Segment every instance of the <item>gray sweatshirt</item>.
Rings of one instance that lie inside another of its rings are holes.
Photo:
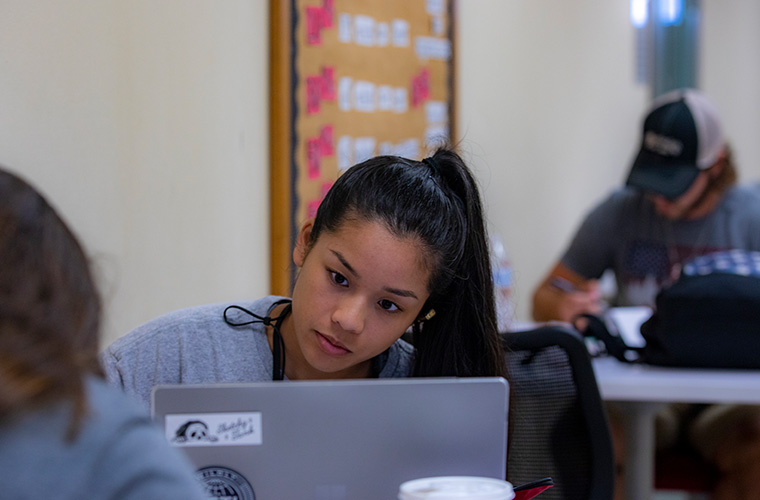
[[[171,447],[162,433],[142,408],[118,390],[99,378],[89,377],[87,381],[87,396],[88,412],[75,439],[71,442],[64,440],[72,409],[69,401],[61,401],[23,413],[16,418],[6,420],[0,427],[0,478],[2,482],[1,498],[19,500],[46,499],[69,500],[93,499],[110,500],[163,500],[167,499],[202,500],[207,498],[199,482],[193,475],[193,468],[180,450]]]
[[[256,301],[244,301],[204,305],[175,311],[159,317],[139,327],[117,340],[101,353],[101,361],[109,380],[140,400],[146,408],[150,408],[152,388],[160,384],[234,383],[272,381],[273,357],[266,337],[264,324],[258,323],[235,327],[226,323],[222,314],[228,305],[237,305],[264,317],[274,303],[284,297],[268,296]],[[413,361],[413,347],[400,339],[376,360],[378,377],[406,377],[410,375]],[[241,322],[252,319],[241,312],[232,311],[227,315]]]

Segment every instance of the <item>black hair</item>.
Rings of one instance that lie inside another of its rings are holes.
[[[379,156],[354,166],[341,175],[329,191],[318,209],[310,237],[310,245],[314,244],[323,231],[334,232],[344,221],[351,219],[382,222],[396,237],[416,237],[429,252],[431,273],[428,288],[430,296],[420,313],[423,317],[433,308],[436,314],[430,319],[415,321],[413,339],[416,350],[414,376],[488,376],[505,375],[504,359],[497,328],[487,234],[479,192],[474,177],[459,155],[451,149],[441,148],[421,162],[395,156]]]

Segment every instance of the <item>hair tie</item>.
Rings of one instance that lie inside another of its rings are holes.
[[[431,156],[432,157],[428,157],[421,160],[424,164],[428,165],[431,170],[440,174],[440,169],[439,165],[433,157]]]

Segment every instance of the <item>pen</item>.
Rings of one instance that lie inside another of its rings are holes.
[[[564,278],[557,276],[552,276],[549,281],[550,285],[566,293],[570,293],[577,292],[578,290],[575,285],[568,280]]]

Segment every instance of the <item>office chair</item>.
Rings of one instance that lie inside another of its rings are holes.
[[[541,500],[611,500],[613,496],[615,470],[612,443],[606,413],[601,399],[588,352],[583,340],[576,331],[562,324],[550,324],[528,331],[503,333],[502,340],[509,372],[511,390],[507,478],[512,484],[519,485],[543,476],[551,476],[555,485],[540,495]]]

